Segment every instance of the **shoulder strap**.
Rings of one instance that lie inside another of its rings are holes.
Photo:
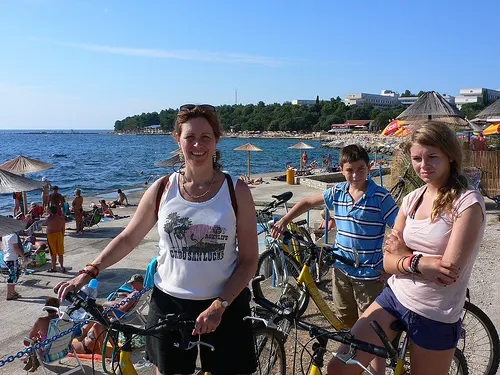
[[[162,196],[165,189],[168,185],[171,174],[170,174],[163,177],[158,189],[156,198],[155,213],[157,218],[158,218],[159,208],[161,201]]]
[[[224,173],[224,174],[226,178],[229,190],[232,205],[236,218],[237,216],[238,209],[237,202],[235,192],[235,190],[232,179],[230,175],[226,173]]]

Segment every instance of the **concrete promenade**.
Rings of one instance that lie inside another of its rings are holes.
[[[35,268],[35,272],[29,275],[22,275],[16,289],[23,297],[13,301],[6,301],[6,283],[0,285],[0,360],[25,348],[22,343],[24,336],[28,334],[36,318],[45,314],[42,310],[46,296],[54,296],[53,287],[60,281],[74,277],[80,269],[93,260],[100,251],[118,234],[123,230],[135,212],[136,206],[113,209],[115,214],[129,217],[116,220],[102,221],[82,235],[75,235],[75,221],[66,223],[67,230],[65,237],[65,265],[69,272],[67,274],[46,272],[51,267],[47,264],[39,268]],[[155,226],[148,234],[136,249],[120,262],[101,273],[98,278],[99,282],[98,297],[103,298],[122,284],[134,273],[144,273],[147,265],[150,261],[159,251],[157,245],[159,237]],[[271,196],[288,191],[293,191],[292,204],[305,197],[322,191],[299,185],[289,185],[284,182],[270,180],[280,172],[255,175],[251,176],[255,178],[261,177],[265,180],[263,184],[251,186],[252,195],[257,205],[262,205],[273,201]],[[0,374],[25,374],[22,370],[23,364],[19,359],[0,368]],[[130,203],[137,204],[144,191],[136,191],[128,195]],[[319,210],[312,210],[310,216],[311,223],[321,221]],[[56,363],[50,367],[56,374],[63,372],[63,366]],[[84,207],[88,208],[91,202],[98,202],[97,198],[84,197]],[[91,362],[83,361],[88,373],[92,373]],[[46,234],[39,234],[38,239],[46,240]],[[73,359],[66,359],[62,362],[67,363],[71,366]],[[134,353],[136,357],[141,358],[140,353]]]

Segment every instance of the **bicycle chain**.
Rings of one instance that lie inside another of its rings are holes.
[[[0,367],[12,362],[17,358],[17,359],[21,358],[25,355],[30,354],[33,350],[37,350],[52,343],[61,337],[71,333],[82,327],[90,322],[90,320],[86,320],[79,322],[72,327],[40,342],[28,347],[22,351],[17,352],[15,355],[10,355],[4,360],[0,360]],[[151,287],[147,287],[142,290],[131,297],[129,297],[112,306],[108,308],[103,311],[103,315],[118,309],[122,306],[131,301],[139,298],[144,294],[152,289]]]

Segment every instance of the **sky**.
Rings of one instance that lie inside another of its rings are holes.
[[[357,92],[378,93],[384,89],[413,92],[434,90],[457,97],[460,89],[469,87],[500,88],[500,60],[498,16],[500,12],[500,1],[490,0],[474,3],[467,1],[435,0],[403,1],[399,0],[315,1],[254,0],[250,1],[104,0],[0,0],[0,129],[112,129],[115,122],[128,116],[178,107],[186,103],[235,104],[237,91],[237,103],[280,103],[297,99],[326,99]]]

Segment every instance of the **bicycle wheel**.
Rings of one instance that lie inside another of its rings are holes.
[[[499,365],[499,337],[494,325],[487,315],[479,308],[466,300],[464,307],[464,312],[462,316],[462,326],[460,338],[457,347],[463,354],[466,360],[468,368],[470,374],[487,375],[495,375]]]
[[[261,283],[262,292],[265,298],[273,302],[278,303],[286,301],[291,301],[297,309],[297,316],[299,317],[306,311],[309,301],[309,295],[305,285],[298,285],[296,281],[302,269],[294,258],[289,254],[284,252],[274,244],[270,249],[265,251],[260,255],[256,275],[262,275],[266,278]],[[284,280],[284,266],[289,274],[288,280]],[[285,265],[282,264],[282,253],[284,257]]]
[[[467,375],[469,374],[467,362],[465,358],[465,357],[460,349],[456,348],[455,351],[448,375]]]
[[[390,193],[396,203],[399,204],[399,202],[402,197],[405,186],[405,181],[403,180],[401,180],[397,183],[391,188]]]
[[[257,371],[253,373],[256,375],[284,375],[286,372],[286,358],[284,344],[278,331],[261,325],[253,326],[253,335],[257,361]]]

